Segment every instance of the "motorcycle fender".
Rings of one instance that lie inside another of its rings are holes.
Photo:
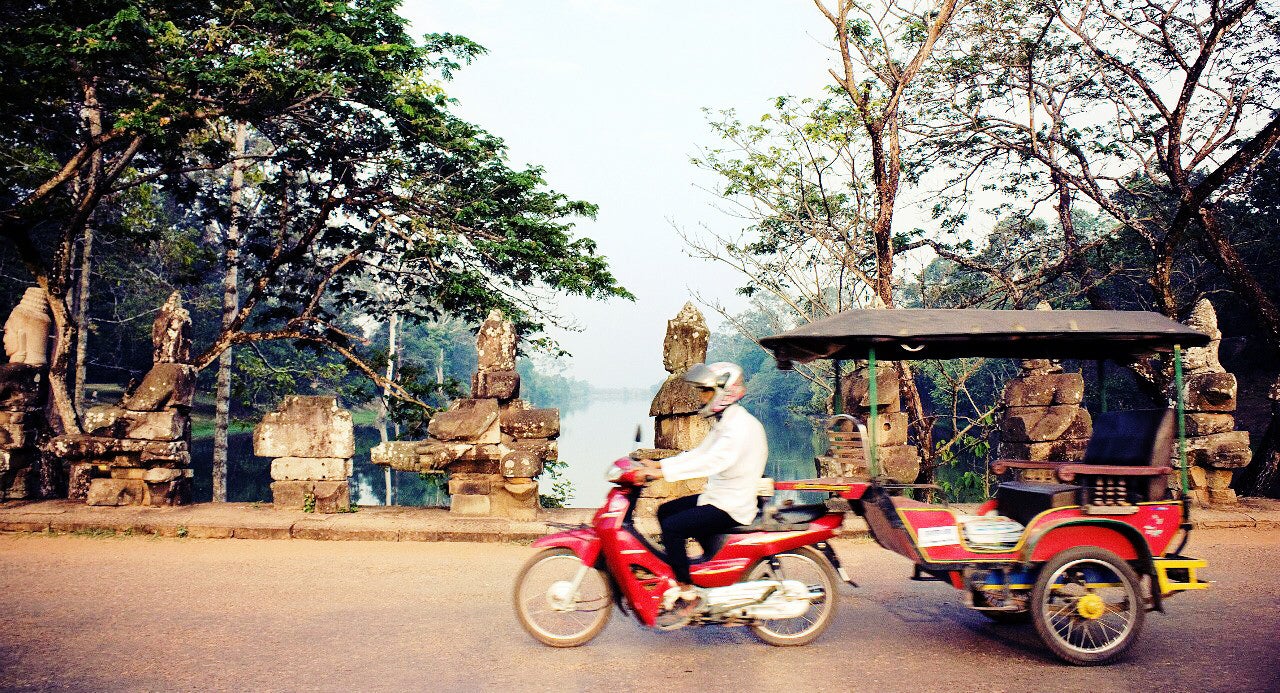
[[[599,537],[592,529],[576,529],[545,536],[533,541],[532,548],[551,548],[562,547],[573,551],[587,566],[595,566],[600,556],[601,545]]]

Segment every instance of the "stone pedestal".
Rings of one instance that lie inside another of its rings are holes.
[[[186,364],[190,350],[190,317],[174,291],[153,323],[154,365],[137,384],[129,388],[119,404],[93,407],[84,414],[85,434],[57,436],[49,444],[50,453],[70,463],[68,498],[85,500],[87,505],[134,505],[167,506],[188,502],[192,472],[190,465],[190,416],[196,381],[196,368]]]
[[[1235,491],[1230,488],[1235,470],[1248,466],[1252,458],[1248,431],[1235,431],[1234,413],[1237,402],[1237,383],[1234,375],[1225,371],[1219,360],[1218,351],[1222,336],[1217,324],[1216,313],[1208,299],[1200,299],[1186,324],[1212,337],[1210,343],[1204,347],[1187,348],[1184,355],[1184,400],[1186,411],[1186,443],[1190,495],[1198,504],[1231,505],[1237,502]],[[1170,485],[1180,487],[1180,475],[1170,475]],[[1178,464],[1176,444],[1174,466]]]
[[[272,458],[271,469],[273,505],[278,508],[326,513],[347,512],[350,508],[349,479],[352,474],[352,458],[354,454],[354,432],[351,414],[338,406],[336,398],[331,396],[287,396],[277,411],[267,414],[254,430],[254,452],[255,456]]]
[[[703,316],[693,304],[687,302],[673,319],[668,321],[663,346],[664,368],[669,374],[652,401],[649,415],[654,418],[654,449],[638,450],[635,455],[641,459],[658,460],[692,449],[700,443],[711,428],[711,420],[697,414],[702,405],[695,388],[682,378],[693,365],[705,362],[710,332]],[[679,482],[654,481],[645,487],[637,504],[636,515],[647,520],[652,518],[658,506],[667,501],[702,492],[706,479],[692,479]]]
[[[870,419],[871,393],[871,376],[867,363],[859,362],[858,368],[841,380],[841,394],[844,411],[864,422],[867,428],[866,445],[870,445],[871,428],[875,426],[877,457],[881,476],[903,483],[915,483],[921,465],[917,447],[908,444],[908,415],[901,411],[900,381],[892,364],[878,363],[875,374],[877,417],[874,421]],[[868,461],[859,456],[847,457],[834,454],[834,450],[830,450],[816,459],[819,475],[863,479],[869,478]]]
[[[428,426],[427,441],[389,441],[376,446],[371,453],[371,463],[403,471],[449,474],[450,512],[466,516],[491,516],[527,520],[535,519],[540,508],[537,479],[549,461],[558,459],[559,413],[557,409],[535,409],[519,398],[520,379],[515,367],[517,336],[512,326],[498,311],[492,312],[477,332],[478,371],[472,376],[472,398],[454,401],[447,410],[435,414]]]

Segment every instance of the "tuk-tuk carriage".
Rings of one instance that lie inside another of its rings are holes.
[[[864,422],[846,416],[842,443],[863,455],[868,473],[865,478],[829,477],[775,483],[777,489],[825,491],[847,500],[851,510],[864,517],[876,543],[915,562],[915,579],[941,580],[964,593],[965,605],[1000,621],[1031,620],[1040,637],[1060,659],[1076,665],[1102,664],[1120,656],[1137,640],[1147,611],[1163,611],[1166,599],[1180,592],[1209,586],[1196,575],[1206,562],[1181,555],[1191,531],[1185,440],[1182,348],[1207,345],[1208,336],[1151,312],[1070,310],[1063,311],[906,309],[902,310],[850,310],[761,341],[782,368],[819,359],[867,361],[870,370],[869,415]],[[995,460],[993,473],[1018,472],[1026,477],[1001,484],[992,499],[970,513],[909,498],[903,491],[933,487],[885,477],[877,460],[877,439],[881,426],[876,391],[875,362],[974,357],[1132,361],[1156,353],[1173,354],[1174,408],[1098,414],[1082,461]],[[1181,484],[1168,483],[1173,472]]]

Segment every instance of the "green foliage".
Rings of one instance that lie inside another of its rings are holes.
[[[302,510],[305,513],[314,513],[316,508],[316,497],[311,493],[306,493],[304,497],[304,504]]]
[[[542,508],[563,508],[573,494],[574,489],[572,483],[563,475],[569,463],[561,460],[550,460],[545,463],[543,474],[539,478],[539,489],[549,488],[549,493],[539,493],[539,502]]]
[[[441,83],[484,50],[466,38],[440,32],[415,43],[392,1],[302,4],[280,0],[213,2],[111,0],[91,5],[21,1],[7,8],[0,41],[0,222],[15,254],[0,259],[47,281],[56,298],[73,287],[75,245],[90,222],[96,230],[94,290],[104,276],[115,303],[120,345],[146,326],[145,316],[171,288],[182,288],[196,312],[196,331],[211,347],[196,360],[203,367],[226,345],[281,339],[337,354],[367,375],[369,354],[354,321],[393,314],[427,323],[447,315],[476,321],[494,307],[503,309],[536,344],[554,295],[632,298],[615,280],[591,239],[574,237],[575,220],[594,217],[595,206],[548,189],[540,167],[511,168],[501,139],[455,116]],[[232,157],[229,134],[236,123],[246,123],[250,134],[240,242],[241,313],[227,326],[221,323],[217,243],[233,218],[226,182]],[[283,356],[267,353],[249,358],[240,393],[249,401],[308,385],[281,371]],[[290,367],[315,368],[324,382],[343,379],[330,360],[301,353]],[[88,123],[99,116],[104,130],[95,138]],[[103,364],[120,361],[95,346]],[[99,328],[109,319],[94,311]]]
[[[591,387],[587,382],[566,376],[562,364],[556,361],[540,360],[536,363],[529,358],[522,358],[517,361],[517,369],[521,379],[520,384],[521,398],[530,402],[533,406],[558,408],[564,411],[569,411],[585,406],[590,397]]]

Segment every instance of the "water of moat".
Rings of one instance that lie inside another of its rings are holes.
[[[564,475],[574,487],[568,502],[569,507],[594,507],[600,505],[610,486],[603,478],[609,463],[634,449],[636,426],[641,425],[642,437],[640,447],[652,447],[653,425],[648,415],[650,398],[595,398],[580,408],[561,411],[560,457],[568,463]],[[766,474],[777,479],[807,478],[815,474],[813,427],[802,420],[762,418],[769,439],[770,455]],[[253,456],[251,432],[232,433],[229,442],[228,501],[234,502],[271,502],[269,459]],[[351,489],[352,501],[361,505],[384,505],[386,493],[384,469],[369,463],[369,450],[381,440],[376,427],[356,426],[356,451]],[[413,473],[392,472],[393,500],[396,505],[421,506],[447,505],[448,500],[440,488],[440,476],[434,475],[425,478]],[[193,440],[192,451],[195,474],[193,495],[196,502],[210,501],[212,495],[211,482],[212,438]]]

